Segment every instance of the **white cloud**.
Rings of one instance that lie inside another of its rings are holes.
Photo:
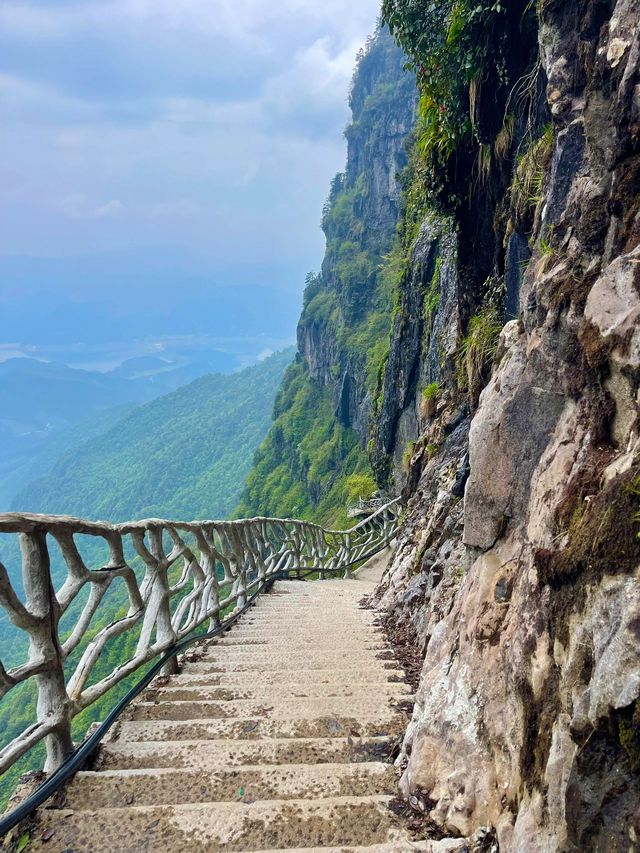
[[[215,0],[121,0],[105,4],[111,12],[131,21],[153,25],[160,28],[221,35],[233,40],[267,45],[269,35],[274,32],[301,34],[315,30],[331,31],[336,38],[347,42],[371,29],[378,6],[375,0],[350,0],[349,4],[341,0],[277,0]]]
[[[357,52],[362,42],[356,39],[343,48],[335,50],[329,37],[325,36],[298,50],[281,70],[264,80],[260,92],[254,97],[238,100],[225,100],[202,97],[174,97],[166,99],[160,108],[163,120],[182,125],[216,126],[222,128],[244,128],[253,133],[259,128],[271,133],[317,137],[320,130],[336,135],[347,118],[347,95]],[[255,168],[249,170],[253,178]]]
[[[21,0],[4,0],[0,9],[0,25],[6,37],[53,39],[89,28],[127,29],[144,27],[140,34],[148,37],[150,29],[159,32],[175,31],[208,36],[217,35],[235,41],[268,47],[274,33],[302,34],[313,31],[331,31],[335,38],[346,43],[372,28],[378,7],[376,0],[322,0],[280,0],[276,3],[271,0],[95,0],[91,2],[57,2],[45,6]]]
[[[278,115],[319,113],[328,110],[343,111],[346,100],[348,85],[352,75],[355,55],[360,45],[360,41],[353,41],[337,52],[333,51],[330,38],[325,36],[306,47],[297,51],[291,63],[278,75],[268,80],[265,86],[265,109]]]
[[[28,35],[32,37],[49,38],[59,36],[68,26],[67,16],[61,14],[61,9],[55,10],[36,6],[23,2],[12,2],[8,0],[0,5],[0,26],[5,38],[15,36],[23,36]]]
[[[59,131],[56,136],[55,141],[61,148],[72,149],[76,149],[82,146],[86,141],[87,135],[85,130],[67,128]]]
[[[19,344],[0,344],[0,363],[15,358],[25,358],[30,357],[19,348]]]
[[[118,214],[124,209],[124,205],[119,199],[113,199],[103,204],[98,206],[91,211],[90,216],[97,218],[110,217]]]
[[[260,162],[255,162],[250,164],[244,173],[240,177],[236,183],[236,185],[240,188],[249,186],[255,179],[258,175],[260,171]]]
[[[86,203],[84,194],[78,192],[74,192],[63,197],[54,202],[54,206],[63,214],[71,218],[78,218],[86,214]]]
[[[323,241],[317,225],[331,176],[343,167],[345,146],[340,130],[348,118],[347,93],[356,53],[375,23],[379,0],[121,0],[0,0],[0,150],[5,178],[0,186],[0,201],[12,210],[9,225],[0,236],[0,251],[39,254],[110,248],[178,244],[217,253],[223,263],[243,261],[288,264],[294,252],[308,268],[318,264]],[[11,47],[12,67],[3,66],[3,43]]]
[[[90,125],[100,120],[103,114],[100,104],[76,97],[63,91],[48,81],[26,79],[13,74],[3,74],[1,68],[1,48],[2,42],[0,38],[0,121],[3,125],[3,134],[8,127],[14,127],[21,123],[33,126],[54,127],[57,133],[62,134],[59,141],[63,144],[64,134],[72,131],[78,132],[78,125]]]
[[[54,202],[54,207],[66,216],[73,219],[98,219],[115,216],[124,210],[124,205],[119,199],[112,199],[104,203],[97,204],[91,204],[84,193],[80,192],[72,192]]]

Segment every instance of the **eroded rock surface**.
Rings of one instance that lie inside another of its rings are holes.
[[[412,624],[425,656],[417,702],[400,757],[403,795],[418,801],[449,841],[432,842],[433,849],[457,849],[455,838],[470,838],[482,827],[492,827],[501,851],[626,851],[640,849],[640,560],[637,514],[640,509],[639,396],[640,372],[640,134],[639,4],[631,0],[544,4],[540,40],[542,64],[548,80],[547,97],[554,128],[554,148],[529,262],[520,284],[520,314],[504,328],[491,377],[470,423],[453,391],[444,389],[435,416],[429,420],[409,464],[407,523],[378,594],[379,606],[388,609],[399,624]]]

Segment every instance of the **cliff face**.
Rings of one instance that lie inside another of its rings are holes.
[[[328,389],[334,402],[337,417],[344,426],[355,429],[364,448],[368,439],[371,399],[377,377],[368,348],[380,343],[388,331],[391,305],[388,291],[380,271],[384,255],[391,247],[399,217],[400,189],[398,178],[406,164],[406,145],[414,120],[415,84],[413,76],[404,70],[405,56],[395,45],[388,30],[376,34],[359,60],[350,96],[352,122],[345,131],[348,145],[346,170],[334,179],[322,222],[327,245],[320,275],[308,286],[304,310],[298,326],[298,348],[308,366],[311,379]]]
[[[450,221],[430,214],[422,223],[401,288],[402,319],[395,322],[373,459],[383,476],[389,453],[397,459],[387,473],[403,484],[408,502],[406,523],[377,599],[397,624],[411,626],[425,658],[417,700],[400,758],[403,794],[446,837],[478,838],[478,829],[489,826],[504,851],[628,851],[640,844],[640,562],[639,540],[640,448],[638,413],[640,378],[640,47],[638,36],[640,5],[632,0],[553,0],[540,4],[537,73],[546,84],[546,98],[536,105],[538,137],[517,146],[529,154],[512,159],[511,185],[500,178],[486,191],[493,193],[493,280],[498,282],[500,316],[509,320],[491,352],[493,366],[479,400],[474,392],[471,333],[479,335],[483,324],[469,320],[478,285],[470,281],[461,258],[471,256],[474,246],[459,211]],[[521,185],[531,186],[526,168],[541,175],[534,211],[523,214]],[[404,477],[396,464],[404,436],[421,431]],[[435,318],[425,315],[425,295],[432,286],[439,293]],[[419,390],[433,381],[439,386],[424,406]],[[460,395],[460,371],[468,370],[468,395]],[[458,841],[433,846],[434,851],[461,849]]]
[[[405,484],[403,457],[409,444],[419,436],[425,420],[421,411],[421,390],[433,384],[444,387],[447,381],[453,382],[455,357],[460,329],[459,279],[457,261],[458,240],[453,223],[448,219],[430,212],[422,223],[417,237],[412,247],[408,267],[399,286],[399,308],[394,319],[380,398],[378,418],[372,425],[372,463],[380,481],[390,481],[394,491],[399,492]]]
[[[308,276],[298,334],[298,359],[286,376],[276,404],[274,425],[258,454],[237,514],[242,515],[269,514],[308,517],[334,524],[346,524],[346,504],[361,495],[367,498],[376,487],[366,452],[373,397],[388,345],[394,293],[382,271],[383,258],[392,245],[399,216],[400,192],[398,176],[406,164],[405,146],[414,122],[415,78],[403,68],[407,59],[386,30],[377,32],[359,57],[350,95],[353,120],[346,130],[348,153],[346,169],[334,178],[321,222],[328,243],[320,274]]]

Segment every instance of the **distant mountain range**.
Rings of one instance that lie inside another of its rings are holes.
[[[127,359],[122,364],[108,372],[108,376],[119,377],[134,380],[146,380],[158,384],[167,384],[176,387],[194,379],[203,374],[211,371],[206,362],[193,362],[177,367],[175,363],[159,357],[151,356],[140,356]]]
[[[74,445],[84,436],[88,438],[104,431],[136,405],[146,402],[185,384],[210,370],[207,364],[195,362],[177,366],[157,357],[130,359],[114,370],[106,373],[71,368],[65,365],[26,358],[14,358],[0,363],[0,509],[5,508],[19,485],[31,479],[34,471],[47,472],[47,460],[55,459],[60,451]]]
[[[114,417],[114,409],[103,411],[105,430],[97,428],[95,419],[78,424],[74,434],[76,441],[82,428],[86,431],[85,439],[72,444],[66,440],[57,445],[62,454],[53,461],[49,452],[43,456],[44,475],[20,490],[11,503],[12,510],[66,514],[115,521],[154,516],[185,518],[227,518],[236,504],[256,450],[270,427],[275,396],[287,365],[293,360],[294,350],[290,348],[232,375],[211,374],[125,413],[125,417]],[[48,376],[57,376],[60,386],[56,393],[43,391],[41,404],[30,398],[27,402],[34,418],[45,411],[52,417],[65,397],[76,412],[104,403],[108,392],[110,401],[126,406],[127,383],[132,383],[137,390],[145,380],[144,374],[158,366],[155,360],[144,359],[105,376],[100,383],[93,376],[79,377],[79,386],[73,386],[70,375],[84,371],[51,371]]]

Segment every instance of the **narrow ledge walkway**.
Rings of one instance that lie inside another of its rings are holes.
[[[387,558],[386,553],[370,561],[354,580],[328,580],[320,582],[278,582],[223,638],[199,646],[178,675],[157,679],[114,728],[110,740],[101,747],[92,770],[78,773],[52,805],[37,812],[28,851],[47,850],[100,853],[128,851],[301,851],[321,853],[400,853],[417,849],[389,808],[398,780],[388,759],[393,742],[407,724],[401,705],[411,702],[410,688],[374,620],[375,614],[358,606],[363,596],[373,589]]]

